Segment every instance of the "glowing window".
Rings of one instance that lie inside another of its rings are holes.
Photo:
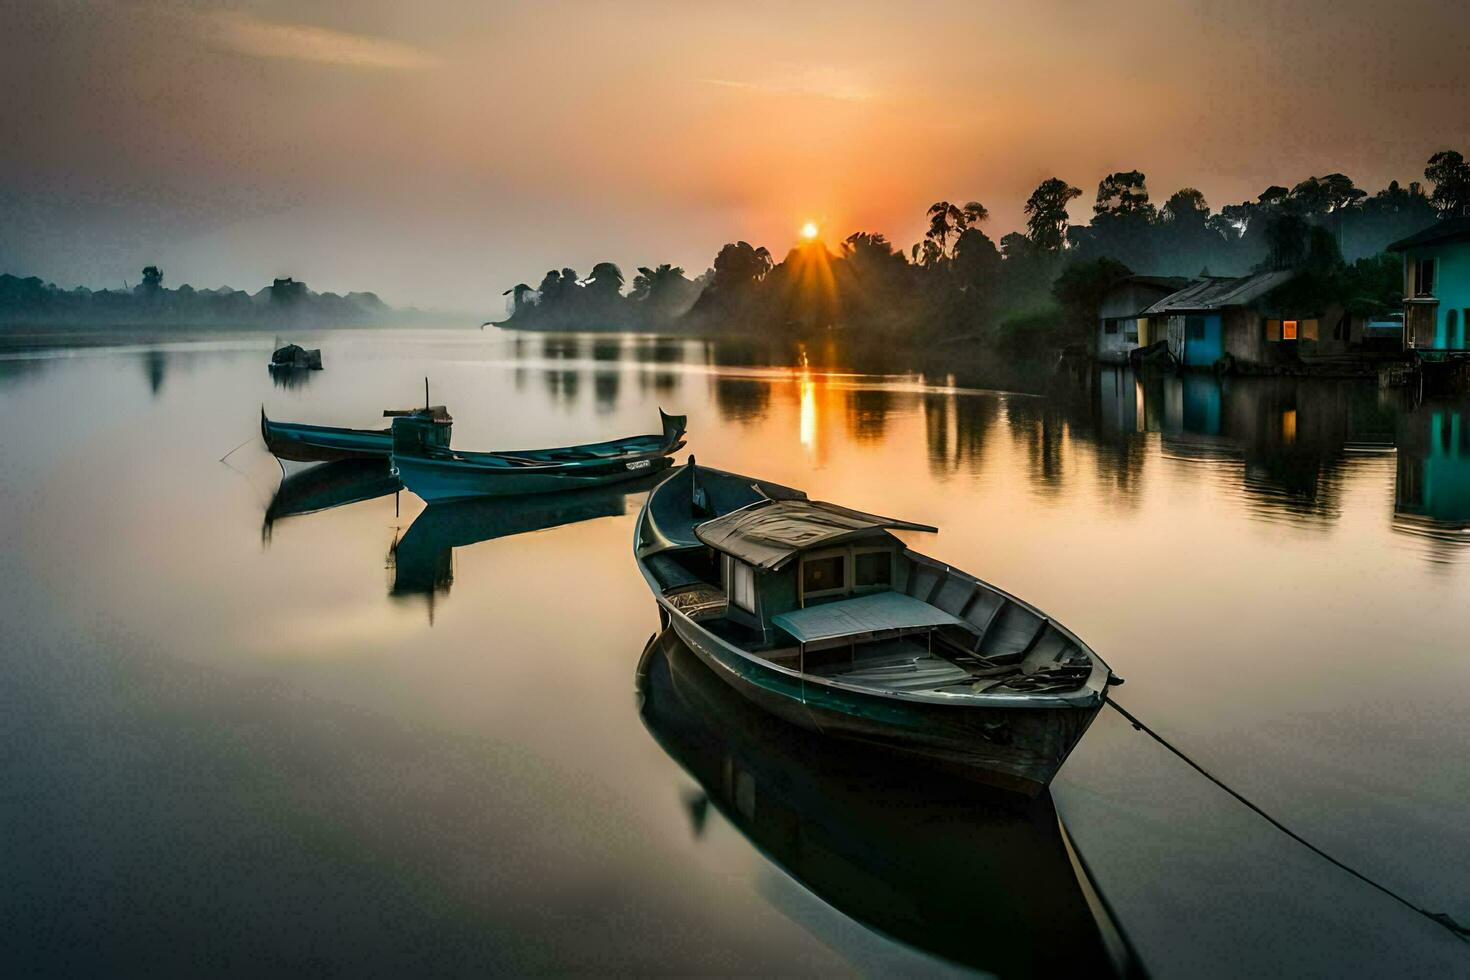
[[[1297,340],[1298,330],[1298,321],[1294,320],[1286,320],[1282,322],[1282,340],[1291,341]]]

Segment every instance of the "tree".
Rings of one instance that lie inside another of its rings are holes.
[[[630,298],[645,304],[660,314],[674,315],[681,312],[697,298],[699,287],[688,279],[683,268],[666,263],[653,268],[639,267]]]
[[[603,298],[608,298],[620,296],[625,279],[621,269],[615,264],[611,262],[600,262],[594,266],[589,277],[587,288],[596,296]]]
[[[1135,217],[1152,220],[1154,216],[1154,208],[1150,203],[1144,174],[1137,170],[1110,174],[1100,182],[1093,213],[1100,216]]]
[[[1166,223],[1184,227],[1206,227],[1210,217],[1210,210],[1204,195],[1199,190],[1186,187],[1177,191],[1169,197],[1161,210],[1161,217]]]
[[[162,288],[163,278],[163,272],[161,268],[155,265],[149,265],[142,270],[142,286],[145,291],[155,293]]]
[[[532,301],[527,299],[527,295],[534,295],[535,291],[525,283],[518,283],[513,287],[503,292],[503,296],[512,296],[512,305],[511,314],[514,315],[520,311],[522,307]]]
[[[1059,252],[1064,245],[1069,218],[1066,205],[1082,194],[1081,190],[1054,176],[1042,182],[1027,200],[1024,211],[1027,216],[1027,237],[1036,249],[1046,252]]]
[[[1453,217],[1465,215],[1470,207],[1470,166],[1459,152],[1447,150],[1437,152],[1430,157],[1424,173],[1425,177],[1435,185],[1430,200],[1441,217]]]
[[[773,267],[771,255],[766,247],[754,247],[743,241],[724,245],[716,257],[714,265],[715,275],[713,285],[715,290],[725,292],[741,289],[764,279]]]

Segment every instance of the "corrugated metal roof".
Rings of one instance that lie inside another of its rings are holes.
[[[1251,303],[1297,275],[1293,270],[1260,273],[1246,277],[1205,277],[1166,297],[1144,311],[1144,315],[1157,315],[1180,312],[1214,310]]]
[[[1410,236],[1389,245],[1386,250],[1393,252],[1402,251],[1411,247],[1442,243],[1458,240],[1470,240],[1470,216],[1465,216],[1438,220],[1434,224]]]
[[[829,503],[801,499],[797,500],[764,500],[705,522],[695,527],[695,536],[703,543],[757,567],[769,570],[779,568],[802,550],[834,544],[887,528],[934,532],[934,527],[852,510]]]

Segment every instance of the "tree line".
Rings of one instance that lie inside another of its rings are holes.
[[[186,283],[172,290],[164,286],[164,271],[156,265],[145,266],[138,283],[115,290],[65,289],[37,278],[0,274],[0,323],[44,324],[57,323],[81,326],[102,323],[114,325],[172,323],[183,325],[248,325],[252,323],[317,322],[326,325],[372,322],[392,312],[374,292],[320,293],[310,290],[304,282],[291,278],[278,278],[253,294],[223,286],[216,289],[196,289]]]
[[[1073,224],[1068,209],[1084,192],[1057,176],[1041,181],[1024,204],[1025,230],[1004,234],[997,243],[985,232],[990,210],[979,201],[936,201],[926,212],[926,232],[905,251],[879,232],[856,231],[833,251],[819,241],[798,245],[777,263],[769,250],[743,241],[725,244],[706,273],[692,279],[679,267],[642,268],[625,295],[623,273],[615,263],[600,262],[584,280],[572,268],[548,272],[536,289],[523,282],[512,288],[508,326],[538,329],[636,329],[726,332],[779,336],[835,327],[886,339],[930,342],[965,339],[1021,351],[1074,341],[1103,287],[1132,272],[1165,276],[1243,275],[1263,269],[1305,269],[1303,293],[1344,299],[1367,313],[1394,306],[1400,286],[1397,260],[1384,255],[1385,246],[1442,218],[1462,216],[1470,209],[1470,165],[1458,151],[1446,150],[1429,157],[1422,182],[1392,183],[1370,195],[1341,173],[1310,177],[1290,187],[1272,185],[1252,199],[1213,210],[1201,192],[1186,186],[1155,204],[1142,171],[1108,173],[1098,184],[1088,224]]]

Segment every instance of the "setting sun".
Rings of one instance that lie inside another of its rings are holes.
[[[808,240],[813,240],[819,235],[819,229],[816,223],[809,221],[801,226],[800,233],[801,237]]]

